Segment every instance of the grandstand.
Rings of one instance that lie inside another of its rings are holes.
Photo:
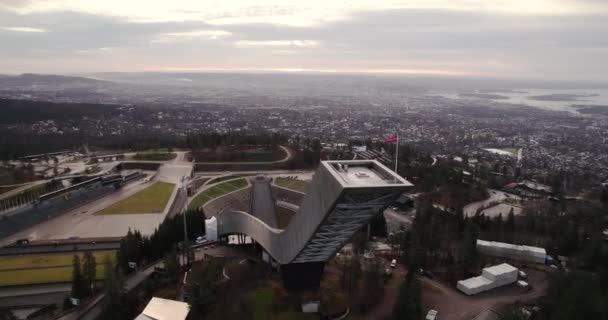
[[[226,210],[230,210],[249,211],[251,208],[251,194],[252,188],[248,187],[243,189],[221,196],[215,199],[209,201],[203,206],[203,210],[207,217],[211,217],[221,213]]]
[[[60,193],[61,196],[49,197],[44,201],[21,208],[17,211],[13,212],[11,216],[5,216],[0,224],[0,238],[7,237],[20,231],[53,218],[70,210],[109,194],[116,189],[111,185],[104,186],[100,181],[96,182],[72,191],[68,193]]]

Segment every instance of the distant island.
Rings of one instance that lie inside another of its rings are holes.
[[[584,100],[580,98],[584,98],[598,96],[597,94],[548,94],[546,95],[528,96],[528,99],[539,101],[584,101]]]
[[[502,93],[521,94],[526,94],[530,92],[520,90],[504,89],[479,89],[478,92],[483,93]]]
[[[600,115],[608,116],[608,105],[572,105],[572,107],[576,109],[579,113],[583,114],[587,114]]]
[[[480,99],[501,100],[506,100],[510,98],[505,96],[495,94],[479,93],[461,93],[460,92],[459,97],[464,98],[476,98]]]

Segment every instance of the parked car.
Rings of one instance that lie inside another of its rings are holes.
[[[426,320],[439,320],[438,313],[438,311],[432,309],[428,311],[426,316],[425,319]]]
[[[397,263],[396,259],[393,259],[390,264],[391,269],[392,268],[395,268]]]
[[[434,278],[434,274],[429,270],[419,269],[419,274],[426,277],[430,279],[432,279]]]

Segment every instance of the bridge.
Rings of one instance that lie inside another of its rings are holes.
[[[281,267],[281,272],[286,288],[304,288],[318,285],[326,262],[352,238],[354,234],[392,203],[406,190],[413,185],[377,161],[373,160],[349,160],[347,161],[324,161],[320,163],[301,205],[289,224],[285,229],[278,229],[265,211],[273,210],[276,203],[270,191],[269,179],[256,178],[253,182],[251,213],[243,211],[225,210],[216,216],[217,220],[209,220],[206,224],[217,230],[217,237],[235,234],[247,235],[257,242]]]

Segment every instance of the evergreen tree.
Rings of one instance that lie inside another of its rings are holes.
[[[214,311],[214,307],[216,303],[218,287],[218,280],[220,277],[222,266],[217,260],[211,260],[208,262],[204,263],[202,267],[192,270],[192,284],[189,289],[190,293],[190,297],[189,301],[190,307],[190,313],[189,318],[196,319],[208,319]]]
[[[351,297],[355,294],[358,288],[359,280],[361,273],[361,265],[359,260],[359,256],[356,252],[352,257],[348,270],[348,292]]]
[[[16,320],[18,319],[10,310],[6,309],[0,309],[0,320]]]
[[[476,223],[471,219],[467,219],[465,227],[464,237],[463,244],[463,258],[465,265],[467,268],[472,266],[476,257],[477,252],[476,247],[477,240],[479,236],[479,229]]]
[[[128,319],[128,310],[126,300],[126,295],[122,279],[113,266],[110,257],[106,256],[103,261],[104,265],[104,271],[105,277],[104,282],[105,294],[103,303],[103,307],[101,319],[113,319],[117,320]]]
[[[79,256],[76,253],[73,258],[72,282],[71,297],[79,299],[83,298],[86,294],[87,290],[86,285],[81,269],[81,265]]]
[[[413,277],[403,282],[400,288],[399,295],[393,308],[392,319],[397,320],[417,320],[421,318],[422,313],[420,297],[420,286],[417,277]]]
[[[167,271],[168,276],[172,279],[177,279],[179,275],[180,271],[180,266],[178,261],[176,252],[172,251],[170,254],[165,257],[163,263],[164,261],[165,268]]]
[[[384,286],[381,266],[376,259],[369,264],[367,269],[363,275],[361,300],[359,304],[362,312],[366,312],[379,303],[382,298],[384,294]]]
[[[511,232],[514,231],[515,227],[515,223],[514,210],[515,209],[511,208],[508,214],[506,225],[506,229]]]
[[[87,292],[92,291],[95,285],[97,263],[94,255],[89,251],[84,252],[83,260],[82,273],[86,284]]]

